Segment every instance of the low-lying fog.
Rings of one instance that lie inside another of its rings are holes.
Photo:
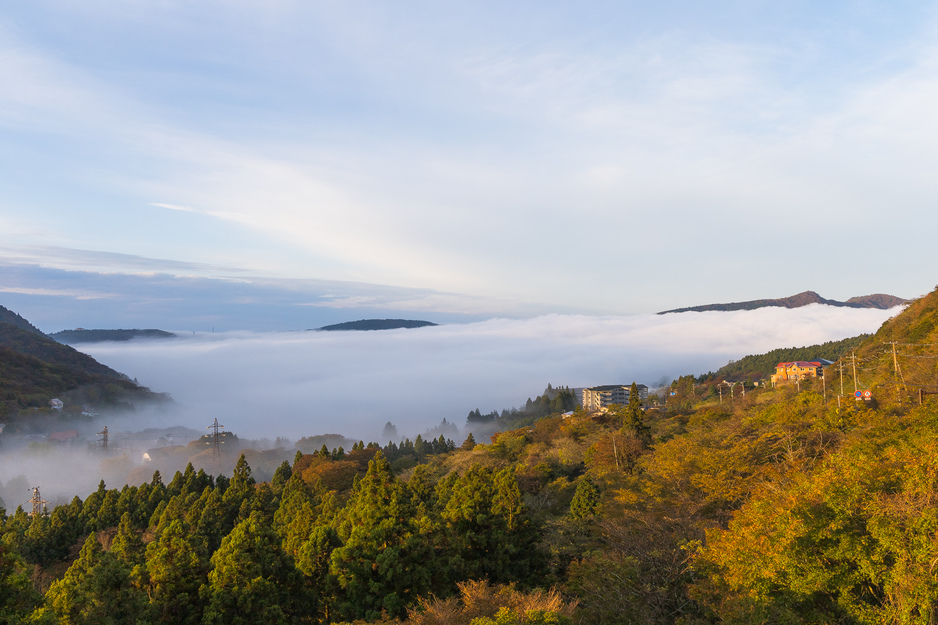
[[[156,391],[170,393],[178,403],[178,423],[201,430],[215,418],[240,436],[255,438],[291,437],[334,432],[357,438],[378,438],[386,421],[392,421],[402,435],[416,435],[444,418],[461,426],[468,412],[478,407],[483,412],[521,406],[550,384],[577,387],[637,381],[653,387],[685,373],[699,374],[718,369],[732,359],[781,347],[808,345],[874,331],[896,311],[838,308],[816,305],[797,309],[765,308],[752,311],[606,317],[553,315],[523,320],[496,319],[483,322],[392,331],[190,334],[177,340],[87,344],[78,348]]]
[[[392,331],[189,334],[175,340],[85,344],[77,348],[158,392],[170,392],[176,404],[162,417],[139,414],[123,423],[109,423],[111,430],[180,425],[202,432],[215,419],[242,438],[275,440],[329,433],[382,442],[382,429],[388,420],[395,424],[400,435],[413,437],[446,419],[463,428],[467,413],[478,408],[484,413],[520,406],[543,391],[546,385],[578,387],[636,381],[655,388],[681,375],[713,372],[732,359],[781,347],[809,345],[872,332],[899,310],[838,308],[816,305],[797,309],[767,308],[750,311],[607,317],[552,315],[522,320],[495,319],[483,322]],[[0,456],[0,483],[21,473],[22,460]],[[79,470],[88,472],[76,493],[97,484],[99,465],[97,460]],[[56,467],[55,454],[47,454],[39,463],[60,473],[77,472],[76,466]],[[10,510],[20,502],[7,501]]]

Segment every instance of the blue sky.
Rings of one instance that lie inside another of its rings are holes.
[[[0,301],[49,331],[73,326],[255,329],[295,329],[366,316],[389,315],[451,320],[533,316],[546,313],[633,314],[704,303],[786,296],[809,288],[835,300],[880,291],[910,298],[932,290],[938,184],[938,18],[934,2],[402,3],[330,2],[49,2],[7,3],[0,11]]]

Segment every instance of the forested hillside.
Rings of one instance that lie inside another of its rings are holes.
[[[776,365],[781,362],[802,361],[815,361],[819,359],[835,361],[849,354],[864,342],[870,335],[865,334],[837,341],[832,341],[817,345],[801,347],[780,348],[763,354],[746,356],[736,361],[731,362],[718,370],[715,375],[728,379],[737,380],[751,380],[766,379],[775,373]]]
[[[116,406],[129,407],[137,401],[165,401],[169,398],[141,387],[124,375],[98,362],[89,356],[49,338],[18,315],[0,306],[0,418],[11,425],[9,432],[28,427],[23,410],[30,408],[45,408],[51,399],[58,398],[80,413],[82,405],[101,409]]]
[[[397,329],[409,329],[432,326],[438,325],[432,322],[421,320],[389,319],[363,319],[361,320],[353,321],[324,326],[317,329],[321,331],[367,331]]]
[[[24,318],[18,314],[0,305],[0,323],[5,323],[36,334],[42,334],[41,331],[30,323]]]
[[[938,388],[938,290],[915,303],[852,351],[844,365],[844,396],[838,378],[789,386],[699,399],[690,376],[682,377],[665,405],[645,410],[636,402],[600,413],[553,414],[485,441],[432,441],[406,447],[357,444],[349,452],[324,448],[281,464],[269,482],[256,483],[244,458],[228,478],[190,468],[165,483],[159,473],[144,483],[99,491],[33,518],[19,509],[5,518],[0,550],[0,618],[45,623],[330,623],[343,622],[486,625],[490,623],[931,623],[938,596],[938,402],[927,391]],[[872,391],[870,401],[854,399],[854,388]]]

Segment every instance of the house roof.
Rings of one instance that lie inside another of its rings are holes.
[[[822,363],[817,361],[793,361],[791,362],[782,362],[777,364],[776,368],[785,368],[792,367],[796,366],[800,368],[813,367],[818,367],[822,366]]]

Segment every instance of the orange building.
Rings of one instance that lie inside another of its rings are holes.
[[[818,378],[823,375],[823,364],[818,361],[795,361],[793,362],[782,362],[777,364],[775,374],[771,376],[773,386],[790,382]]]

